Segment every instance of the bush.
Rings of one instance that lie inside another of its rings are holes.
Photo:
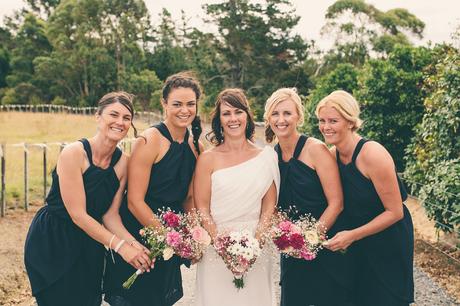
[[[424,87],[431,92],[424,102],[425,112],[421,124],[417,127],[415,136],[406,150],[407,167],[405,173],[405,177],[414,194],[418,196],[422,201],[426,201],[426,209],[429,215],[437,222],[435,226],[444,231],[449,231],[453,228],[457,228],[460,224],[460,142],[460,50],[447,46],[437,47],[437,61],[429,67],[430,74],[426,78]]]

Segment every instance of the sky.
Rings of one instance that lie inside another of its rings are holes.
[[[372,4],[380,10],[384,11],[395,8],[405,8],[415,15],[425,23],[424,40],[411,40],[418,45],[424,45],[429,41],[436,43],[446,41],[451,41],[451,35],[460,24],[460,0],[367,0],[366,2]],[[325,22],[324,16],[328,6],[334,3],[336,0],[291,0],[296,10],[296,14],[300,16],[301,18],[295,30],[299,34],[306,40],[315,40],[320,48],[327,48],[332,42],[325,37],[320,35],[320,31]],[[206,3],[217,3],[223,1],[215,0],[208,1],[200,0],[144,0],[150,12],[152,21],[154,24],[158,23],[158,15],[164,7],[170,11],[174,19],[180,19],[180,11],[184,10],[186,14],[190,19],[190,24],[203,30],[207,30],[200,20],[204,13],[201,6]],[[1,0],[0,15],[0,20],[5,15],[10,15],[14,10],[26,6],[22,0]],[[253,0],[260,2],[260,0]]]

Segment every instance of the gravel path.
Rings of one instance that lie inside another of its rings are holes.
[[[442,289],[425,273],[416,267],[414,269],[415,293],[415,299],[416,303],[412,305],[423,306],[460,305],[460,303],[457,303]],[[195,283],[195,276],[196,266],[192,266],[192,268],[188,269],[182,266],[182,273],[184,281],[183,283],[184,293],[184,297],[177,303],[174,305],[181,306],[192,306],[194,301],[194,295],[193,295]],[[279,301],[279,287],[277,284],[279,276],[279,270],[277,264],[273,267],[277,273],[275,273],[275,284],[277,299]],[[108,304],[103,304],[103,306],[108,306]]]

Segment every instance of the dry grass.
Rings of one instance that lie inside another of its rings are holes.
[[[55,165],[60,149],[59,143],[66,142],[71,142],[84,137],[90,137],[95,134],[96,130],[95,118],[91,116],[64,114],[2,112],[0,115],[0,142],[6,144],[5,154],[6,160],[6,189],[7,207],[14,208],[24,205],[24,147],[14,145],[24,143],[32,144],[41,143],[47,143],[48,147],[47,152],[47,158],[48,188],[51,182],[50,174]],[[43,203],[43,148],[36,146],[29,146],[28,164],[29,182],[29,203]],[[140,131],[146,128],[148,124],[141,122],[134,122]],[[129,136],[127,137],[132,137],[132,130]]]

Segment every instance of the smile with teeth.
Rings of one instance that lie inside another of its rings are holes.
[[[240,124],[232,124],[227,126],[231,129],[236,129],[240,127]]]
[[[280,125],[276,125],[276,128],[281,130],[284,129],[285,129],[289,126],[287,124],[284,124]]]
[[[178,115],[177,117],[182,120],[186,120],[191,116],[189,115]]]
[[[123,132],[123,129],[115,127],[111,127],[111,130],[118,132]]]

